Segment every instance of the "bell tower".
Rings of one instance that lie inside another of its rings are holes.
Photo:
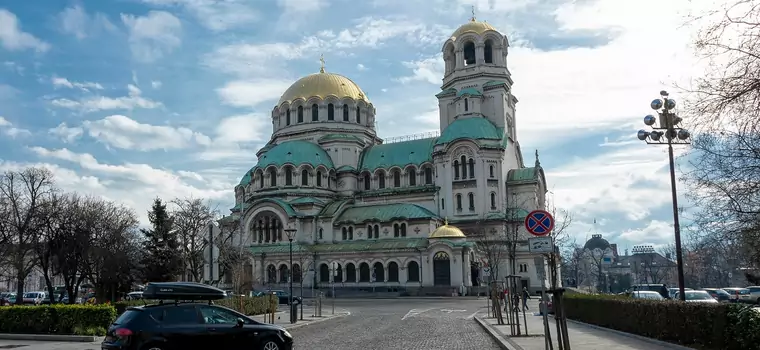
[[[515,105],[517,101],[511,94],[512,81],[510,72],[507,67],[508,39],[487,22],[477,20],[473,8],[473,14],[470,20],[458,28],[444,44],[442,48],[445,70],[441,92],[436,95],[439,100],[440,123],[441,131],[457,119],[476,117],[486,117],[498,128],[503,128],[510,138],[515,139]]]

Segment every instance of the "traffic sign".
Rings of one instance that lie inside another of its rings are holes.
[[[550,253],[554,251],[553,243],[552,241],[552,237],[542,236],[537,237],[532,237],[528,239],[529,249],[530,253]]]
[[[554,227],[554,219],[550,213],[544,210],[534,210],[527,215],[525,219],[525,226],[529,233],[535,236],[539,237],[549,235],[552,231]]]

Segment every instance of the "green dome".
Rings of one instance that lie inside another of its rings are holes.
[[[503,135],[496,127],[495,125],[485,118],[481,117],[473,117],[469,118],[459,119],[448,125],[436,142],[436,145],[439,145],[453,142],[462,139],[469,139],[476,140],[480,139],[501,140]]]
[[[286,141],[273,146],[260,156],[258,163],[253,167],[243,176],[239,185],[245,185],[251,182],[251,174],[258,168],[262,169],[272,165],[280,167],[286,164],[290,164],[297,167],[303,164],[308,164],[315,168],[321,165],[329,169],[334,169],[333,163],[327,152],[318,145],[307,141],[296,140],[294,141]]]

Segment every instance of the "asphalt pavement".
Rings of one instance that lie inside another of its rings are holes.
[[[373,350],[378,349],[441,350],[485,350],[500,349],[496,342],[491,339],[474,320],[475,315],[485,311],[485,299],[460,298],[430,299],[426,298],[380,299],[339,299],[335,303],[335,313],[345,313],[349,315],[296,328],[290,330],[295,339],[296,349],[324,350]],[[0,340],[0,349],[39,350],[93,350],[100,349],[99,343],[33,342],[29,341]],[[326,316],[332,314],[332,300],[325,299],[322,312]],[[311,307],[304,310],[312,311]]]

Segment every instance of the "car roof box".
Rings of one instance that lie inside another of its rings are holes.
[[[146,287],[142,294],[143,299],[162,300],[217,300],[226,298],[226,294],[223,290],[204,284],[189,282],[151,282]]]

